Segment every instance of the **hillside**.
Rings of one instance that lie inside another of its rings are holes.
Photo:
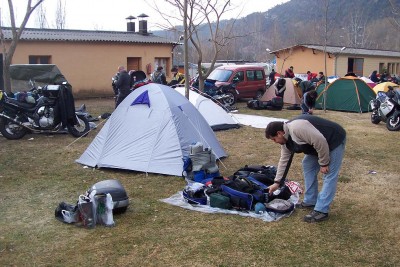
[[[292,0],[264,12],[254,13],[237,20],[225,20],[221,24],[228,28],[234,21],[233,39],[231,43],[225,48],[219,59],[238,59],[264,61],[268,58],[267,48],[273,51],[278,49],[296,44],[324,44],[326,35],[328,45],[334,45],[352,47],[400,51],[400,39],[398,34],[399,30],[390,20],[394,16],[388,0],[338,0],[334,1],[312,0]],[[176,40],[180,33],[161,32],[155,32],[155,34]],[[204,29],[201,34],[205,40],[209,39],[209,33]],[[400,8],[400,0],[394,0],[396,6]],[[205,54],[206,60],[210,59],[211,55]],[[327,1],[329,5],[325,6]]]

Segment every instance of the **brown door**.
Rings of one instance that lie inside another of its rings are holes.
[[[141,70],[140,62],[140,58],[138,57],[128,57],[127,60],[127,69],[128,71],[133,70]]]

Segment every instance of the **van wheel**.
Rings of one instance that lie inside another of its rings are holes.
[[[254,99],[257,100],[258,100],[264,95],[264,91],[260,90],[258,90]]]

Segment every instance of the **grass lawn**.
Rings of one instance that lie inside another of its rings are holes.
[[[254,266],[399,266],[400,258],[400,176],[399,172],[400,144],[400,132],[389,132],[383,124],[375,125],[371,123],[368,113],[362,114],[328,111],[316,111],[316,115],[335,121],[344,126],[348,134],[346,151],[335,200],[331,208],[330,220],[317,224],[308,224],[301,221],[307,211],[297,210],[289,217],[272,223],[240,216],[220,214],[208,214],[187,210],[158,201],[170,196],[183,189],[185,182],[179,177],[106,169],[90,169],[74,162],[83,152],[99,131],[102,124],[87,136],[76,141],[71,135],[63,134],[49,135],[39,134],[26,136],[20,140],[13,141],[0,137],[0,266]],[[112,228],[100,226],[90,230],[61,223],[54,218],[54,210],[61,201],[73,203],[93,184],[104,179],[119,179],[129,194],[131,204],[126,213],[115,216],[116,226]],[[220,166],[221,174],[228,176],[246,164],[277,165],[280,153],[279,146],[264,138],[264,130],[244,126],[238,129],[216,132],[217,137],[229,155],[223,162],[224,168]],[[76,100],[76,106],[85,103],[89,112],[94,116],[113,111],[114,99]],[[238,102],[239,113],[290,119],[301,111],[257,111],[248,109],[245,102]],[[287,177],[303,184],[301,165],[302,155],[297,154]]]

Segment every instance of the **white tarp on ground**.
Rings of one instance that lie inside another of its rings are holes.
[[[180,191],[170,197],[165,199],[161,199],[160,201],[176,206],[187,209],[200,212],[209,213],[219,213],[226,214],[237,215],[256,218],[268,222],[276,221],[289,216],[293,213],[293,211],[289,213],[285,214],[281,214],[273,212],[265,212],[257,215],[254,211],[246,211],[230,210],[210,207],[209,205],[191,205],[183,198],[182,191]],[[292,195],[289,201],[295,204],[299,201],[299,194],[297,193]]]
[[[253,127],[256,128],[260,128],[265,129],[268,124],[273,121],[287,121],[286,119],[270,117],[259,116],[255,115],[239,114],[233,114],[233,116],[240,124]]]

